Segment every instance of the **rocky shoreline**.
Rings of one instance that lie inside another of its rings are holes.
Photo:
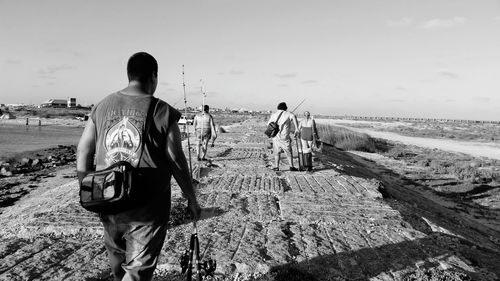
[[[14,157],[0,162],[0,177],[9,177],[17,174],[21,174],[39,171],[42,170],[53,167],[62,166],[72,162],[76,161],[76,145],[58,145],[57,147],[41,150],[20,153]]]
[[[4,208],[10,206],[34,189],[37,188],[42,181],[47,178],[55,177],[60,170],[70,168],[75,165],[76,157],[76,145],[57,145],[59,146],[47,149],[19,153],[14,157],[0,161],[0,208]],[[73,175],[66,175],[70,179],[76,179],[76,171]]]

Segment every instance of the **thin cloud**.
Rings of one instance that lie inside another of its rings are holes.
[[[495,19],[493,20],[500,21],[500,15],[493,18]]]
[[[287,87],[290,85],[286,84],[278,84],[279,87]]]
[[[201,97],[201,94],[199,90],[198,91],[192,90],[194,91],[188,91],[190,90],[186,91],[186,96],[189,97],[194,97],[198,96]],[[188,101],[189,103],[189,100]]]
[[[211,92],[207,92],[207,97],[217,97],[219,96],[219,92],[215,91],[209,91]]]
[[[446,78],[453,79],[459,79],[459,75],[457,73],[447,70],[442,70],[438,72],[439,75]]]
[[[229,73],[233,75],[239,75],[244,74],[244,71],[238,70],[231,70]]]
[[[39,74],[38,77],[42,79],[49,80],[55,80],[56,78],[57,77],[53,75]]]
[[[295,73],[286,73],[282,74],[275,74],[276,77],[283,79],[287,79],[296,77],[298,75]]]
[[[421,26],[422,28],[427,29],[428,29],[449,28],[465,24],[467,21],[467,19],[463,17],[453,17],[455,18],[447,19],[433,19],[422,23]]]
[[[408,89],[402,86],[398,86],[397,85],[396,90],[404,92],[408,91]]]
[[[316,80],[306,80],[301,83],[303,84],[315,84],[319,82]]]
[[[482,102],[490,102],[491,100],[491,98],[487,97],[476,97],[472,98],[473,101]]]
[[[425,79],[421,79],[417,80],[418,82],[423,83],[429,83],[436,82],[432,79],[426,78]]]
[[[64,64],[62,65],[55,65],[49,66],[45,68],[39,70],[38,73],[41,75],[54,75],[54,74],[62,71],[73,70],[77,68],[76,66]]]
[[[9,64],[21,64],[21,60],[12,59],[8,59],[4,61],[6,62],[4,63]]]
[[[401,99],[391,99],[388,101],[392,102],[399,103],[405,102],[405,100]]]
[[[386,25],[390,27],[402,27],[411,25],[413,22],[413,20],[412,19],[407,17],[402,17],[404,18],[393,20],[394,19],[386,20]]]
[[[48,51],[46,52],[50,53],[67,54],[68,54],[75,57],[79,58],[84,56],[83,53],[76,51],[71,51],[58,48],[50,48],[46,50]]]

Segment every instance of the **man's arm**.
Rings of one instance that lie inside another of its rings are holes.
[[[193,119],[193,127],[195,131],[197,127],[197,116],[195,115]]]
[[[210,121],[212,136],[213,134],[212,138],[215,139],[217,138],[217,130],[216,132],[215,124],[213,120],[213,116],[210,115]]]
[[[188,164],[182,149],[182,145],[180,135],[180,131],[177,125],[174,124],[168,128],[167,143],[167,159],[172,169],[173,175],[184,194],[188,199],[188,207],[196,220],[200,217],[201,209],[197,202],[195,192],[192,183],[189,169]]]
[[[313,129],[313,136],[315,140],[318,139],[319,139],[317,129],[316,123],[314,119],[312,119]]]
[[[87,122],[77,147],[77,159],[76,163],[79,182],[82,180],[86,173],[93,170],[93,166],[95,150],[96,136],[95,124],[93,122],[90,118]]]

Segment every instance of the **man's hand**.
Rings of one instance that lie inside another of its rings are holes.
[[[296,137],[300,136],[300,132],[299,131],[295,131],[294,134],[294,138],[298,138]]]
[[[201,212],[201,208],[198,203],[199,202],[195,201],[188,200],[188,208],[190,212],[192,217],[194,220],[198,220],[200,218]]]

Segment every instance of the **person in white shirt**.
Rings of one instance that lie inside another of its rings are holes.
[[[276,112],[272,114],[268,122],[268,124],[274,121],[279,125],[279,131],[273,139],[273,151],[275,159],[275,164],[272,170],[279,171],[280,158],[281,152],[284,151],[289,163],[290,171],[297,171],[293,164],[293,158],[290,133],[291,133],[291,125],[293,122],[294,130],[294,137],[299,134],[298,128],[298,124],[296,116],[292,113],[287,111],[287,106],[285,102],[282,102],[278,104]]]

